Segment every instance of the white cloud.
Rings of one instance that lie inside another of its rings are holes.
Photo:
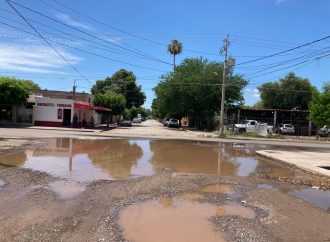
[[[288,0],[276,0],[276,4],[280,4]]]
[[[26,45],[9,43],[7,44],[0,44],[0,70],[21,71],[25,71],[39,73],[64,73],[57,70],[60,68],[67,67],[68,63],[63,60],[56,52],[50,48],[37,45],[25,44]],[[67,52],[63,50],[58,51],[67,59],[70,63],[75,64],[81,61],[82,59]]]
[[[260,98],[260,93],[258,89],[254,89],[253,92],[253,96],[259,98]]]
[[[112,43],[119,43],[123,40],[122,39],[121,37],[112,36],[114,37],[107,35],[103,36],[101,36],[101,38],[106,40],[107,41],[111,42]]]
[[[66,24],[70,25],[71,26],[79,28],[83,28],[89,30],[93,29],[93,27],[84,23],[78,21],[73,19],[72,17],[63,13],[57,13],[56,12],[55,17],[60,20]]]

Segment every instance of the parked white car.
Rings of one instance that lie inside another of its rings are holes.
[[[295,129],[293,125],[289,124],[282,124],[284,125],[280,125],[279,132],[282,134],[293,134],[295,133]]]
[[[135,117],[137,118],[133,118],[133,123],[141,123],[142,121],[143,120],[139,117]]]
[[[273,126],[267,125],[267,123],[259,123],[258,121],[254,120],[245,120],[243,124],[235,124],[234,129],[235,131],[240,132],[256,132],[263,131],[263,130],[267,133],[273,133]]]

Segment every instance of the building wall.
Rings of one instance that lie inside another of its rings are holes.
[[[74,114],[73,109],[74,105],[74,101],[73,100],[63,99],[57,99],[41,97],[36,97],[36,102],[34,108],[34,124],[38,126],[62,126],[63,124],[64,113],[63,109],[69,109],[71,110],[71,114],[70,121],[71,122]],[[59,114],[59,110],[62,110],[62,115],[61,117],[57,114]]]
[[[73,92],[60,91],[48,90],[41,90],[34,93],[35,95],[39,95],[45,97],[53,98],[58,99],[68,99],[73,100]],[[89,103],[92,103],[93,99],[93,97],[91,94],[87,93],[76,92],[75,96],[75,100],[81,101]]]

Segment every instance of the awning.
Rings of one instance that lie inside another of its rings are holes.
[[[95,106],[85,102],[75,100],[74,103],[74,108],[78,108],[91,110],[108,111],[112,111],[112,109],[98,106]]]

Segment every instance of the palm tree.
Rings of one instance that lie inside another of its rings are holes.
[[[173,55],[173,60],[174,70],[176,67],[175,58],[178,54],[182,53],[183,50],[182,43],[181,44],[178,40],[174,39],[175,40],[172,40],[171,44],[168,45],[168,49],[167,49],[169,53]]]

